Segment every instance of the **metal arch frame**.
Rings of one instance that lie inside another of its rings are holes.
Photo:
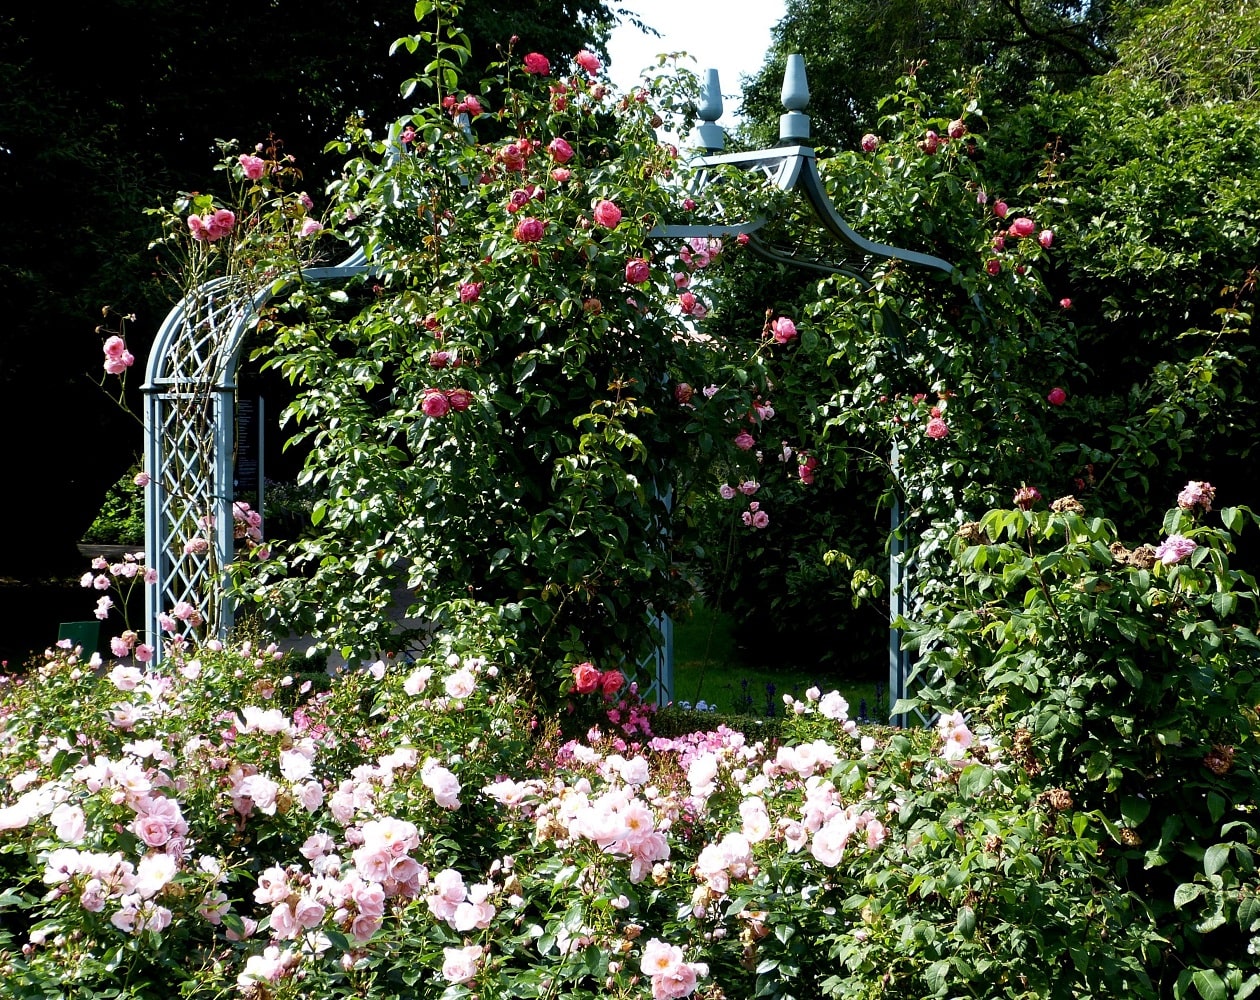
[[[150,478],[145,490],[146,555],[156,579],[145,591],[145,634],[159,660],[163,655],[161,614],[184,601],[203,613],[207,633],[222,636],[233,623],[234,609],[225,592],[224,570],[235,555],[232,478],[235,429],[236,375],[242,344],[268,302],[300,283],[344,280],[369,271],[366,255],[360,248],[338,266],[304,269],[257,289],[247,290],[229,276],[211,279],[189,292],[165,317],[151,350],[143,384],[145,469]],[[186,544],[196,536],[209,542],[203,552]],[[193,626],[179,623],[186,636]]]
[[[723,154],[724,134],[716,122],[723,110],[717,70],[709,70],[701,94],[697,132],[709,154],[690,161],[695,171],[690,192],[702,192],[724,166],[762,174],[769,183],[784,193],[799,192],[822,227],[842,250],[837,261],[811,260],[775,248],[757,235],[770,221],[765,216],[733,224],[658,225],[649,235],[658,239],[720,238],[747,235],[749,248],[763,258],[782,265],[848,276],[869,286],[862,268],[854,268],[847,259],[852,255],[868,263],[874,259],[897,260],[949,276],[956,268],[941,257],[870,241],[853,230],[834,207],[818,171],[816,151],[809,142],[809,118],[803,112],[810,98],[802,55],[789,55],[781,94],[786,113],[780,119],[780,146],[771,149]],[[906,727],[910,715],[892,710],[907,695],[914,668],[909,651],[902,648],[900,632],[891,625],[910,609],[909,579],[900,492],[894,485],[889,546],[889,723]],[[895,481],[900,458],[894,445],[890,466]],[[923,723],[928,719],[916,711]]]

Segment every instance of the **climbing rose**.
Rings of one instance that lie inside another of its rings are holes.
[[[939,417],[933,417],[928,422],[926,428],[927,437],[937,440],[941,439],[947,436],[949,432],[948,427],[944,420]]]
[[[103,348],[105,356],[103,366],[107,374],[114,375],[122,375],[126,369],[134,364],[135,358],[126,348],[123,339],[117,336],[112,336],[105,341]]]
[[[802,462],[798,454],[798,476],[801,482],[806,485],[811,485],[814,481],[814,471],[818,465],[818,459],[813,456],[805,456]]]
[[[482,287],[482,283],[478,282],[465,282],[460,284],[458,291],[460,301],[465,304],[470,304],[474,303],[479,299]]]
[[[550,64],[548,59],[542,54],[535,52],[531,52],[526,55],[523,60],[523,66],[525,73],[532,75],[547,75],[550,71]]]
[[[571,176],[571,172],[568,168],[562,167],[556,167],[551,172],[551,177],[558,183],[563,183],[569,180]]]
[[[545,228],[545,222],[533,217],[527,217],[518,222],[513,234],[517,240],[523,243],[535,243],[542,240]]]
[[[950,138],[957,139],[962,138],[967,132],[967,128],[965,122],[961,119],[955,119],[950,122],[948,126],[948,134]]]
[[[741,431],[734,439],[735,445],[742,450],[746,451],[751,449],[755,444],[755,439],[746,431]]]
[[[771,323],[771,331],[774,341],[781,345],[785,345],[797,336],[797,331],[794,323],[791,319],[784,317],[779,317]]]
[[[937,133],[929,129],[925,134],[924,138],[919,144],[920,149],[929,155],[935,154],[939,146],[940,141]]]
[[[322,230],[322,224],[318,221],[312,218],[305,218],[302,224],[299,235],[302,237],[308,237]]]
[[[632,258],[627,261],[625,269],[625,274],[627,282],[633,284],[641,284],[647,282],[650,276],[650,271],[648,262],[644,259],[640,258]]]
[[[682,293],[678,298],[681,311],[685,314],[692,314],[696,312],[697,306],[697,297],[692,293],[688,291]]]
[[[265,162],[259,157],[248,154],[241,154],[239,158],[239,162],[247,179],[252,180],[257,180],[261,178],[265,171]]]
[[[1165,565],[1174,565],[1190,555],[1198,546],[1194,541],[1180,534],[1174,534],[1169,536],[1155,549],[1154,556]]]
[[[601,675],[599,670],[590,662],[583,662],[573,666],[573,690],[578,694],[591,694],[599,687]]]
[[[574,57],[577,64],[587,71],[591,76],[595,76],[599,71],[601,67],[601,62],[598,56],[588,50],[583,49]]]
[[[872,152],[876,150],[880,144],[881,140],[876,134],[866,133],[861,140],[861,149],[865,152]]]
[[[990,276],[997,276],[1001,270],[1001,261],[996,258],[992,258],[986,262],[985,269]]]
[[[1180,508],[1192,511],[1200,508],[1204,513],[1211,512],[1217,489],[1209,483],[1201,481],[1190,481],[1182,491],[1178,494],[1177,503]]]
[[[1008,212],[1008,205],[1003,201],[999,201],[994,204],[993,210],[995,215],[999,218],[1005,218]]]
[[[452,411],[461,412],[467,410],[470,406],[473,398],[472,394],[469,390],[460,388],[452,390],[445,395]]]
[[[1014,236],[1018,238],[1025,238],[1031,236],[1035,230],[1035,224],[1032,219],[1026,218],[1020,218],[1013,221],[1010,225],[1009,232]]]
[[[437,389],[429,389],[424,392],[422,403],[422,410],[426,416],[436,418],[444,417],[451,409],[450,402],[445,393]]]
[[[559,137],[555,137],[547,147],[548,151],[556,162],[562,165],[566,163],[575,155],[572,147],[567,141]]]
[[[619,207],[611,201],[606,199],[598,202],[594,210],[594,219],[598,225],[611,230],[616,228],[622,218],[622,213]]]
[[[1072,304],[1072,299],[1064,297],[1060,300],[1059,304],[1062,309],[1066,310],[1071,308]]]
[[[1054,387],[1047,396],[1047,399],[1050,404],[1056,406],[1062,406],[1066,401],[1066,392],[1060,387]]]
[[[676,401],[680,404],[684,405],[690,402],[694,393],[693,387],[689,383],[681,382],[675,388],[674,393]]]
[[[1054,232],[1050,229],[1042,229],[1038,236],[1038,240],[1042,247],[1047,248],[1051,247],[1054,241]]]

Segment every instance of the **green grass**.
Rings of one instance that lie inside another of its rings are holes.
[[[884,718],[887,708],[884,688],[877,692],[874,681],[856,681],[794,666],[747,662],[735,640],[735,622],[728,616],[697,602],[689,620],[674,623],[674,699],[676,703],[704,701],[722,715],[752,715],[762,717],[777,717],[783,713],[783,694],[790,694],[799,699],[809,687],[816,685],[824,692],[838,689],[850,703],[852,716],[857,717],[864,698],[871,718]]]

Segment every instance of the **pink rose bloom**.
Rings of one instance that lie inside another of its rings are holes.
[[[318,220],[309,217],[304,219],[298,235],[303,238],[313,235],[319,232],[324,228]]]
[[[797,336],[797,330],[794,323],[791,319],[784,317],[779,317],[771,323],[771,331],[774,341],[781,345],[785,345]]]
[[[234,213],[227,209],[219,209],[214,212],[210,219],[209,227],[210,231],[209,239],[213,240],[225,235],[234,228],[236,220]]]
[[[881,139],[876,134],[866,133],[861,140],[861,149],[865,152],[872,152],[876,150],[881,143]]]
[[[522,243],[536,243],[542,241],[545,230],[545,222],[533,217],[526,217],[519,222],[514,231],[515,238]]]
[[[734,444],[741,450],[748,451],[755,445],[755,439],[746,431],[741,431],[734,439]]]
[[[578,694],[584,695],[592,693],[599,687],[601,673],[591,662],[584,662],[576,665],[572,668],[573,678],[573,690]]]
[[[926,428],[926,433],[929,438],[936,440],[942,439],[948,435],[949,429],[945,421],[939,417],[933,417],[928,422]]]
[[[478,98],[472,95],[468,95],[463,103],[468,113],[474,117],[483,113],[483,108]]]
[[[986,262],[985,267],[986,273],[992,276],[997,276],[1001,270],[1001,261],[996,258],[992,258]]]
[[[733,499],[736,495],[736,490],[728,484],[723,484],[719,489],[719,493],[722,498],[728,500]]]
[[[478,282],[466,282],[459,285],[458,294],[461,303],[468,304],[474,303],[479,299],[482,287],[482,283]]]
[[[948,126],[948,134],[951,139],[961,139],[967,132],[967,128],[965,122],[961,119],[955,119],[950,122]]]
[[[613,700],[624,686],[626,682],[624,674],[616,669],[602,673],[599,680],[600,691],[605,700]]]
[[[575,60],[579,66],[592,76],[597,75],[601,67],[601,62],[597,55],[588,50],[584,49],[575,55]]]
[[[473,400],[473,395],[468,389],[458,388],[445,394],[451,410],[458,412],[466,411],[470,406]]]
[[[1062,309],[1067,310],[1071,308],[1072,304],[1072,299],[1064,297],[1060,300],[1059,304]]]
[[[1058,406],[1062,406],[1066,401],[1066,392],[1060,387],[1054,387],[1047,396],[1047,400],[1051,405]]]
[[[110,337],[104,342],[103,347],[104,354],[107,358],[116,359],[121,357],[126,351],[125,343],[121,337],[115,335]]]
[[[1036,228],[1035,224],[1032,219],[1026,218],[1018,218],[1011,223],[1009,229],[1011,235],[1021,239],[1031,236],[1034,232]]]
[[[476,976],[480,959],[483,951],[482,947],[478,945],[470,945],[460,948],[443,947],[444,958],[442,968],[442,975],[449,983],[458,984],[468,982]]]
[[[806,485],[811,485],[814,481],[814,471],[818,465],[818,461],[816,457],[812,456],[807,456],[798,465],[798,476],[801,482]]]
[[[442,418],[450,411],[450,403],[445,393],[437,389],[425,390],[421,406],[425,415],[432,418]]]
[[[437,804],[443,808],[452,809],[458,809],[460,805],[459,794],[461,786],[455,774],[448,769],[430,762],[422,770],[422,781],[431,791]]]
[[[551,177],[558,183],[565,183],[571,178],[571,172],[568,168],[562,167],[557,167],[551,171]]]
[[[1156,549],[1154,555],[1165,565],[1175,565],[1191,554],[1198,546],[1194,541],[1185,536],[1178,534],[1168,536]]]
[[[550,64],[548,58],[541,54],[536,52],[526,54],[523,60],[523,66],[525,74],[534,75],[547,75],[550,71]]]
[[[940,142],[938,134],[931,130],[927,130],[925,134],[924,138],[919,144],[920,148],[929,155],[933,155],[937,151]]]
[[[681,311],[685,314],[693,314],[697,305],[697,299],[695,295],[689,291],[680,294],[678,300]]]
[[[641,258],[631,258],[626,262],[625,273],[627,282],[631,284],[641,284],[647,282],[650,277],[650,270],[648,262]]]
[[[562,165],[566,163],[575,155],[572,146],[564,139],[556,136],[546,148],[552,157],[558,164]]]
[[[259,157],[249,154],[241,154],[239,157],[239,162],[246,178],[250,180],[258,180],[265,174],[265,161]]]
[[[1217,491],[1210,483],[1202,481],[1190,481],[1182,491],[1178,494],[1177,503],[1180,508],[1192,511],[1200,508],[1205,513],[1210,512]]]
[[[1003,201],[1000,200],[993,205],[994,214],[1000,219],[1004,219],[1008,213],[1008,205]]]
[[[605,199],[598,202],[593,213],[595,222],[602,227],[610,230],[616,228],[622,217],[621,209],[613,202]]]
[[[141,472],[134,477],[133,481],[135,485],[142,488],[147,486],[152,481],[150,475],[146,472]]]
[[[753,527],[760,529],[767,527],[769,520],[767,512],[763,510],[758,510],[752,514],[751,522]]]
[[[1054,232],[1049,228],[1041,230],[1038,236],[1038,241],[1042,247],[1047,248],[1051,247],[1054,241]]]

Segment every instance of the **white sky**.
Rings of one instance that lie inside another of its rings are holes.
[[[631,9],[645,22],[661,33],[659,38],[651,37],[624,23],[613,31],[608,47],[610,56],[609,75],[620,90],[628,90],[639,81],[641,70],[663,52],[684,51],[697,59],[689,67],[702,77],[706,68],[717,68],[724,99],[724,111],[719,123],[729,128],[737,121],[741,74],[752,75],[758,71],[771,44],[771,27],[783,17],[786,0],[624,0],[616,5]]]

